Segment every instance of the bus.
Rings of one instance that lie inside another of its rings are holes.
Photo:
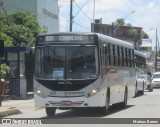
[[[147,89],[147,84],[142,77],[145,77],[143,76],[147,73],[146,70],[147,72],[146,65],[146,55],[143,53],[139,51],[135,50],[134,52],[135,56],[135,62],[136,76],[136,89],[135,96],[143,95],[144,94],[144,90]]]
[[[34,86],[34,90],[35,106],[45,107],[47,116],[50,117],[54,117],[56,113],[56,109],[80,109],[82,108],[89,109],[93,108],[105,115],[108,111],[109,106],[118,103],[120,107],[126,108],[127,104],[127,100],[135,96],[135,84],[136,78],[134,58],[134,46],[130,43],[120,40],[104,35],[96,33],[63,32],[52,34],[42,34],[38,35],[36,39],[35,50],[35,63]]]

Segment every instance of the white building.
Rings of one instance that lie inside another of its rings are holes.
[[[47,33],[52,33],[59,32],[59,13],[58,0],[0,0],[3,1],[3,7],[6,11],[8,13],[15,11],[28,11],[32,13],[37,17],[40,27],[47,31]]]
[[[146,62],[148,70],[152,72],[156,71],[155,70],[154,66],[155,62],[155,54],[153,50],[152,49],[152,44],[153,46],[152,41],[151,39],[142,39],[142,45],[140,45],[139,50],[147,55],[146,56],[147,62],[146,60],[147,64]]]

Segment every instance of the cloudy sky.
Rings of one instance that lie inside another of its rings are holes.
[[[158,32],[158,37],[160,34],[160,0],[95,0],[95,15],[93,16],[94,0],[74,0],[73,5],[73,17],[74,15],[73,31],[86,32],[90,32],[90,28],[93,17],[97,19],[102,18],[102,23],[105,24],[110,24],[119,18],[125,18],[125,22],[130,24],[131,22],[132,26],[138,27],[142,27],[145,32],[149,35],[153,42],[154,44],[156,33],[156,27]],[[59,0],[60,12],[60,31],[69,31],[69,24],[70,4],[70,0]],[[132,11],[136,11],[133,14]],[[80,8],[82,8],[81,12]]]

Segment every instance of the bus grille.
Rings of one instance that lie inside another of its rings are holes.
[[[96,80],[94,79],[90,79],[88,80],[84,80],[68,81],[61,81],[45,80],[37,80],[40,84],[46,87],[51,90],[56,91],[77,91],[82,89],[89,85]]]

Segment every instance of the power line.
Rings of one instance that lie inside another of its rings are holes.
[[[88,28],[74,21],[72,22],[75,23],[77,25],[81,26],[83,28],[90,30],[90,28]]]
[[[82,10],[89,1],[90,0],[87,0],[85,4],[84,4],[82,8],[80,8],[80,9],[75,15],[73,18],[77,16],[80,11],[82,11]]]
[[[81,10],[81,9],[75,1],[74,0],[75,4],[85,16],[92,21],[93,21],[85,12]],[[74,15],[74,17],[75,17],[75,16]]]

